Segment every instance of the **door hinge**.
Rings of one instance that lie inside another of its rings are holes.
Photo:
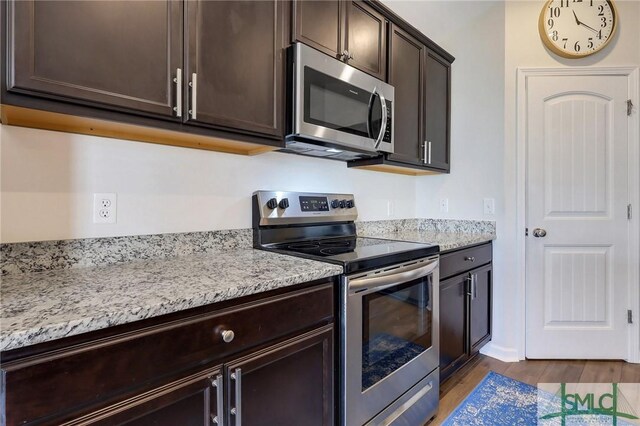
[[[633,109],[633,103],[631,99],[628,99],[627,102],[627,115],[630,116],[631,116]]]
[[[529,235],[528,230],[528,228],[525,228],[525,236],[528,236]]]
[[[628,310],[627,313],[627,319],[629,324],[631,324],[633,323],[633,319],[632,310]]]
[[[632,205],[630,204],[628,204],[627,209],[627,214],[628,220],[631,220],[632,216]]]

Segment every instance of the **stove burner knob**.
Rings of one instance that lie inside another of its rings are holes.
[[[283,198],[279,203],[279,207],[282,209],[285,209],[289,207],[289,202],[287,198]]]
[[[345,200],[340,200],[339,203],[339,207],[341,208],[345,208],[346,206],[347,201]]]
[[[267,201],[266,206],[270,209],[275,209],[278,205],[277,199],[276,198],[272,198]]]
[[[346,203],[346,208],[350,208],[349,209],[354,207],[354,201],[352,200],[347,200]]]
[[[335,209],[339,207],[339,200],[335,199],[331,201],[331,208]]]

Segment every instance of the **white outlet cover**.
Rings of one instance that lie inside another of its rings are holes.
[[[113,224],[117,222],[117,193],[93,193],[93,223],[100,224]]]
[[[440,200],[440,211],[443,212],[447,212],[449,211],[449,207],[448,198],[444,198]]]
[[[495,199],[493,198],[484,198],[483,203],[483,208],[484,214],[490,215],[494,215],[495,213]]]

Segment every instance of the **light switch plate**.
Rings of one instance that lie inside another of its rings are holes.
[[[495,199],[493,198],[484,198],[483,202],[483,206],[484,214],[489,215],[494,215],[495,213]]]

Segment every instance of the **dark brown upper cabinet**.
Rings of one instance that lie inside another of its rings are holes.
[[[281,1],[205,1],[186,1],[188,39],[186,72],[187,118],[188,122],[226,128],[282,138],[284,131],[285,49],[289,4]]]
[[[363,1],[303,1],[295,1],[295,40],[305,43],[331,56],[344,61],[353,66],[382,80],[386,79],[386,43],[387,21],[382,14]]]
[[[426,55],[425,70],[425,83],[426,91],[424,107],[425,132],[424,141],[427,145],[426,152],[427,160],[425,165],[434,169],[449,172],[450,168],[450,110],[451,64],[429,50]]]
[[[8,91],[89,104],[96,106],[177,118],[174,109],[176,105],[176,85],[173,81],[182,63],[182,27],[183,3],[178,1],[131,2],[106,1],[7,1],[8,16],[12,17],[8,39]]]
[[[395,87],[394,104],[394,153],[389,155],[388,158],[395,161],[419,165],[423,165],[424,106],[424,68],[426,47],[420,42],[397,26],[392,24],[390,28],[389,53],[389,83]]]

